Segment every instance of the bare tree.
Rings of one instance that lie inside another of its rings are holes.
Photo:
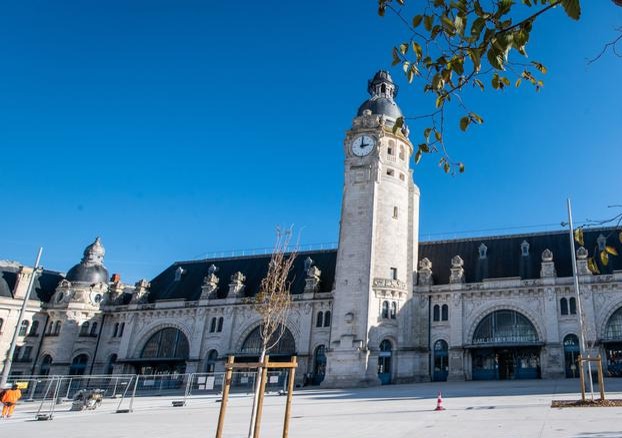
[[[261,282],[259,291],[250,301],[253,309],[259,314],[261,321],[259,328],[261,347],[259,362],[263,362],[267,353],[278,344],[286,330],[286,323],[291,307],[291,296],[290,292],[291,280],[288,278],[297,254],[297,243],[293,249],[289,250],[293,232],[293,227],[285,229],[277,227],[276,234],[276,239],[266,275]],[[257,378],[255,383],[252,413],[248,437],[253,438],[255,424],[257,420],[257,409],[260,386],[260,376],[262,372],[261,366],[257,371]]]

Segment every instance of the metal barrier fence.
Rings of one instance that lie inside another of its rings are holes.
[[[35,402],[38,408],[34,417],[40,420],[48,420],[53,418],[56,412],[72,410],[72,405],[75,399],[94,392],[101,396],[101,401],[97,404],[98,408],[122,413],[134,411],[136,399],[142,399],[140,405],[147,408],[155,402],[146,398],[153,397],[161,398],[159,404],[166,403],[170,406],[184,406],[193,400],[198,400],[207,398],[218,399],[223,389],[225,372],[206,373],[142,375],[131,374],[127,375],[39,376],[16,376],[9,379],[9,384],[18,384],[22,392],[22,402]],[[257,372],[233,372],[230,392],[239,396],[252,396],[257,376]],[[269,371],[266,392],[286,392],[288,371]]]

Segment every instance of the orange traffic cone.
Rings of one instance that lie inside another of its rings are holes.
[[[435,411],[441,411],[446,409],[442,406],[442,396],[441,392],[439,392],[437,400],[437,407],[436,405]]]

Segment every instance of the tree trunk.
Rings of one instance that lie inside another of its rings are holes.
[[[255,424],[257,420],[257,415],[258,401],[261,384],[262,367],[260,366],[257,370],[256,376],[254,384],[254,391],[252,408],[250,426],[249,424],[248,438],[254,438],[254,432]],[[266,353],[266,346],[264,345],[261,352],[259,360],[260,363],[263,363]]]

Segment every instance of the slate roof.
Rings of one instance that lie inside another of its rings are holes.
[[[432,267],[434,284],[448,284],[452,257],[459,254],[464,261],[466,282],[479,282],[486,278],[520,277],[524,279],[540,279],[541,254],[547,248],[552,251],[558,277],[572,277],[572,269],[569,238],[568,231],[560,231],[451,240],[427,242],[421,242],[419,246],[419,259],[428,258],[432,263]],[[603,266],[598,257],[596,257],[601,274],[606,274],[622,269],[622,245],[618,237],[621,230],[612,228],[600,228],[584,232],[585,248],[589,251],[589,256],[593,256],[596,248],[598,236],[602,233],[607,239],[606,244],[615,248],[620,255],[609,259],[608,266]],[[483,242],[487,247],[486,258],[480,259],[478,248]],[[529,243],[529,256],[523,256],[521,250],[522,241]]]
[[[419,242],[419,261],[426,257],[432,262],[434,284],[448,284],[450,275],[451,259],[456,255],[460,255],[464,261],[466,282],[479,282],[485,279],[515,277],[526,279],[540,279],[541,253],[548,248],[553,252],[555,265],[558,277],[570,277],[572,272],[568,231],[560,231],[437,241]],[[261,280],[265,275],[270,255],[227,258],[218,258],[193,261],[176,262],[151,281],[149,301],[176,299],[199,300],[202,283],[212,263],[220,269],[215,274],[220,278],[218,296],[222,298],[228,293],[231,275],[240,270],[246,277],[245,296],[252,296],[258,291]],[[303,293],[305,282],[304,260],[309,256],[322,272],[320,287],[320,292],[330,292],[333,288],[337,250],[325,250],[313,252],[301,252],[296,259],[292,272],[292,294]],[[602,274],[610,273],[614,270],[622,270],[622,246],[618,236],[620,231],[612,228],[601,228],[585,232],[585,246],[591,256],[597,247],[597,239],[600,234],[607,236],[607,245],[613,246],[621,255],[611,258],[606,267],[598,260],[598,265]],[[486,258],[480,259],[478,249],[483,242],[487,247]],[[521,245],[524,240],[530,245],[528,256],[522,256]],[[175,272],[181,266],[183,270],[180,281],[175,281]]]
[[[46,270],[43,270],[42,274],[37,276],[34,286],[34,289],[31,295],[31,299],[37,299],[43,302],[49,302],[49,301],[60,281],[64,278],[62,274],[58,272]],[[17,282],[18,273],[20,268],[13,266],[0,266],[0,296],[9,297],[13,297],[13,293]]]
[[[177,262],[170,266],[151,281],[149,297],[149,303],[157,300],[184,299],[192,301],[200,298],[203,279],[208,273],[208,269],[213,264],[219,269],[215,274],[219,279],[218,297],[223,298],[228,292],[231,275],[239,271],[246,276],[245,296],[251,296],[257,293],[261,281],[267,271],[270,255],[260,256],[237,257],[231,258],[218,258],[193,261]],[[304,290],[306,274],[304,266],[304,262],[307,257],[311,258],[322,273],[320,279],[320,292],[331,292],[333,285],[336,260],[336,250],[300,252],[295,260],[290,277],[292,282],[291,290],[292,294],[301,294]],[[184,270],[179,281],[175,281],[175,272],[180,267]]]

